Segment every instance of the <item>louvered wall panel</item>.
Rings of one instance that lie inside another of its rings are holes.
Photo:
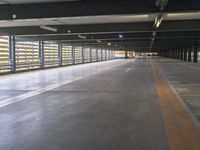
[[[96,49],[91,49],[91,55],[92,59],[91,57],[92,62],[95,62],[97,60],[97,56]]]
[[[82,55],[83,57],[82,51],[82,47],[75,47],[74,50],[74,52],[75,64],[78,64],[83,62],[83,60]]]
[[[63,44],[62,47],[62,61],[63,65],[66,65],[73,64],[73,55],[72,46],[67,45]]]
[[[45,67],[58,66],[59,64],[59,57],[58,48],[58,44],[53,42],[45,42],[44,45],[44,65]]]
[[[16,66],[16,70],[24,70],[35,69],[40,67],[39,62],[39,43],[37,42],[16,42],[15,47]]]
[[[90,48],[84,48],[84,62],[90,62]]]
[[[9,46],[8,37],[4,36],[0,36],[0,73],[7,72],[11,71],[10,70],[9,55]]]
[[[100,61],[101,61],[102,58],[100,57],[102,57],[101,50],[102,49],[98,49],[97,52],[97,60]]]
[[[102,50],[102,60],[106,60],[106,51],[104,50]]]

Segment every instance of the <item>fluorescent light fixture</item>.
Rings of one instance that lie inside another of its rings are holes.
[[[154,23],[157,29],[159,27],[163,19],[163,16],[157,16],[155,20],[155,23]]]
[[[123,34],[119,34],[119,38],[123,38]]]
[[[153,31],[152,35],[155,37],[157,33],[156,31]]]
[[[113,44],[110,43],[106,43],[110,46]]]
[[[57,32],[57,28],[50,27],[50,26],[43,25],[39,27],[42,29],[44,29],[50,31]]]
[[[77,36],[82,39],[87,39],[87,36],[79,35]]]
[[[101,40],[97,40],[98,43],[102,43],[102,41]]]

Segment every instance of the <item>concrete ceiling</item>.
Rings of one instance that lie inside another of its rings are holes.
[[[119,23],[123,23],[142,22],[153,22],[157,16],[157,14],[147,14],[145,15],[111,15],[93,16],[89,16],[73,17],[53,18],[32,19],[28,19],[4,20],[0,20],[0,27],[11,27],[30,26],[51,25],[78,25],[83,24],[81,25],[88,24],[100,24]],[[166,13],[165,12],[163,21],[176,20],[195,20],[200,19],[200,12],[188,12],[186,13]]]
[[[77,0],[0,0],[0,5],[11,4],[9,5],[18,4],[25,4],[40,3],[45,3],[54,2],[58,2],[73,1],[79,1]]]
[[[85,0],[79,1],[63,0],[0,0],[0,35],[14,35],[21,40],[34,40],[32,39],[41,40],[60,40],[70,42],[85,44],[96,44],[100,45],[109,42],[118,45],[124,45],[128,48],[141,48],[152,49],[152,44],[154,49],[172,47],[170,48],[184,47],[193,43],[194,40],[198,41],[200,34],[199,35],[200,27],[200,2],[193,0],[168,0],[168,4],[163,11],[155,5],[155,0]],[[41,25],[46,25],[57,29],[57,32],[48,31],[40,28]],[[156,18],[162,16],[162,24],[157,28],[154,27]],[[86,40],[78,38],[79,33],[87,36]],[[124,38],[119,39],[119,34],[124,34]],[[102,43],[97,43],[98,38],[104,42]],[[164,34],[169,32],[170,35]]]
[[[157,15],[153,14],[151,15],[116,15],[98,16],[90,16],[72,17],[56,18],[52,18],[34,19],[16,20],[0,20],[0,27],[4,27],[31,26],[50,25],[60,25],[64,24],[69,25],[88,24],[113,23],[119,23],[138,22],[150,22],[154,20],[156,16]]]

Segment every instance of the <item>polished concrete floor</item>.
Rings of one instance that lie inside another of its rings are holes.
[[[188,105],[194,115],[198,118],[200,107],[199,91],[200,87],[200,69],[196,66],[178,61],[167,59],[153,59],[149,60],[146,59],[118,60],[88,64],[38,71],[9,75],[0,77],[0,150],[170,150],[165,124],[163,120],[157,88],[151,62],[158,66],[167,79],[172,83],[177,91]]]
[[[162,70],[162,71],[167,79],[168,79],[175,89],[179,95],[183,100],[189,108],[190,110],[195,116],[198,120],[200,123],[200,63],[193,63],[185,62],[177,60],[171,59],[158,59],[157,62]]]

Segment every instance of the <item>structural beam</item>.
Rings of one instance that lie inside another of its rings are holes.
[[[155,2],[154,0],[147,0],[143,1],[139,0],[110,0],[105,2],[105,0],[100,0],[102,1],[79,1],[63,2],[51,3],[35,4],[17,5],[13,5],[1,6],[0,9],[0,20],[8,20],[13,19],[13,14],[16,14],[16,18],[19,19],[43,18],[48,18],[69,17],[86,16],[105,15],[109,15],[114,14],[112,15],[125,14],[147,14],[158,13],[160,10],[156,7]],[[165,12],[175,12],[180,11],[178,12],[187,11],[194,11],[199,10],[200,2],[195,0],[177,0],[175,1],[169,1],[168,7],[165,10]]]
[[[153,32],[152,26],[152,22],[139,22],[135,23],[122,23],[114,24],[116,23],[106,24],[97,24],[77,25],[73,25],[69,26],[63,25],[51,26],[53,27],[58,29],[58,30],[55,34],[67,34],[71,35],[88,34],[99,34],[118,33],[116,34],[123,33],[142,33]],[[180,21],[167,21],[163,22],[159,29],[158,28],[157,32],[182,31],[195,31],[199,32],[200,26],[200,20],[182,20]],[[41,29],[40,27],[36,26],[29,26],[27,27],[14,27],[0,28],[0,34],[3,35],[48,35],[54,34],[50,31]],[[71,33],[67,33],[67,32],[70,27]]]

